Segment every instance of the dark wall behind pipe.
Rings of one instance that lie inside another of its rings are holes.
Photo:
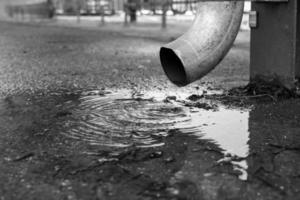
[[[256,28],[252,28],[251,35],[251,64],[250,71],[252,80],[259,79],[266,79],[266,81],[273,79],[279,79],[282,83],[288,87],[293,87],[295,77],[300,77],[300,45],[299,41],[300,33],[299,14],[299,4],[298,0],[292,0],[287,3],[278,3],[262,2],[252,3],[252,10],[258,12],[258,25]]]

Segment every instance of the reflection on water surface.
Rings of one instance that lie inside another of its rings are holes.
[[[133,97],[129,91],[125,90],[114,92],[113,93],[95,91],[84,93],[77,101],[68,101],[64,106],[71,110],[72,116],[65,122],[62,134],[70,138],[86,142],[91,145],[119,148],[134,146],[143,148],[148,147],[155,147],[164,145],[163,138],[167,136],[170,130],[177,130],[188,135],[197,136],[198,139],[208,140],[217,145],[223,150],[224,155],[237,156],[242,158],[246,157],[249,151],[248,143],[249,137],[248,126],[249,110],[242,110],[235,108],[227,108],[221,105],[213,109],[207,109],[207,106],[201,107],[186,106],[188,101],[185,94],[178,95],[170,100],[166,101],[167,97],[164,93],[154,92]],[[245,160],[234,164],[244,171],[247,167]],[[202,102],[204,106],[210,102]]]

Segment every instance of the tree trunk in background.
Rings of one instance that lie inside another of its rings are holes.
[[[167,16],[166,15],[168,7],[168,3],[167,2],[163,2],[162,5],[162,12],[163,10],[162,17],[162,27],[163,29],[167,27]]]
[[[81,19],[81,10],[83,6],[83,0],[76,0],[76,9],[77,23],[80,23]]]
[[[133,23],[137,21],[137,12],[139,0],[128,0],[128,10],[130,18],[130,22]]]
[[[55,12],[55,8],[54,1],[52,0],[47,0],[47,4],[49,12],[48,15],[49,18],[53,18],[55,14],[56,10]]]
[[[100,10],[101,24],[102,25],[106,24],[105,23],[105,10],[104,5],[101,5]]]

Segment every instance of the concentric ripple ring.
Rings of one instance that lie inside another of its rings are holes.
[[[64,126],[63,135],[78,140],[87,142],[92,145],[98,145],[110,147],[127,147],[131,146],[146,147],[160,146],[164,144],[162,138],[168,135],[168,131],[171,129],[176,129],[177,126],[182,127],[182,124],[190,121],[189,111],[186,107],[152,99],[133,98],[121,92],[102,95],[85,95],[79,98],[79,104],[72,109],[72,116]],[[67,102],[70,104],[73,102]]]

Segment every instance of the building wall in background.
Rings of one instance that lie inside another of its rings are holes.
[[[123,10],[123,5],[125,0],[54,0],[54,3],[57,10],[58,14],[73,14],[77,12],[77,5],[79,5],[82,14],[96,14],[100,12],[100,5],[105,5],[105,9],[107,10],[116,11]]]
[[[1,0],[0,5],[0,10],[1,12],[0,17],[3,19],[7,18],[8,19],[20,19],[24,20],[28,18],[32,19],[37,18],[48,18],[54,15],[54,8],[52,4],[52,0]]]

